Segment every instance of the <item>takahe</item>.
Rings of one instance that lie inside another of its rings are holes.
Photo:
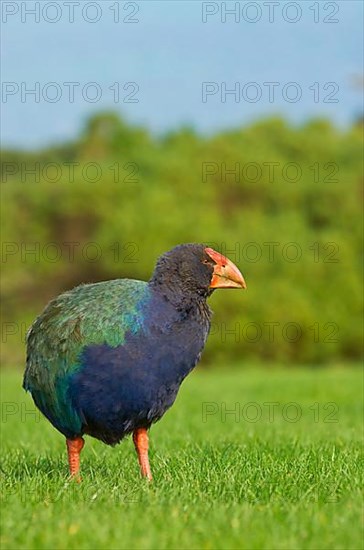
[[[80,454],[84,444],[83,435],[88,434],[110,445],[116,444],[126,435],[132,433],[142,474],[148,479],[152,478],[148,458],[148,430],[153,423],[159,420],[173,403],[183,380],[198,362],[209,332],[211,312],[205,300],[216,288],[246,288],[244,278],[236,266],[224,256],[212,249],[199,244],[184,244],[176,247],[159,258],[150,282],[122,279],[82,285],[62,294],[50,302],[33,324],[27,337],[27,362],[23,387],[30,392],[36,405],[48,419],[66,438],[71,477],[79,478]]]

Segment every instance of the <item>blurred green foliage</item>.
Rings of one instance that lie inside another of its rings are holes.
[[[244,359],[251,361],[298,363],[322,363],[360,359],[362,348],[361,285],[362,128],[359,124],[348,130],[339,130],[325,120],[314,120],[301,127],[290,127],[282,118],[270,119],[207,137],[196,134],[190,127],[159,137],[151,136],[147,130],[129,125],[113,113],[101,113],[88,121],[80,137],[74,142],[35,152],[2,151],[2,220],[3,304],[2,327],[3,359],[10,364],[20,361],[24,351],[24,333],[33,319],[54,295],[80,283],[119,277],[148,279],[159,254],[181,242],[205,242],[227,254],[241,269],[249,286],[247,292],[219,291],[209,301],[215,313],[211,336],[204,356],[205,362]]]

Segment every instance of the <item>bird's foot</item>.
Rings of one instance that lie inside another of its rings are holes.
[[[82,437],[79,437],[75,439],[67,439],[66,442],[67,446],[68,458],[70,473],[72,479],[79,483],[81,482],[80,469],[80,454],[82,450],[84,445],[84,441]]]
[[[148,433],[146,428],[138,428],[133,433],[133,439],[135,447],[137,452],[140,469],[142,477],[146,478],[148,482],[152,482],[152,475],[148,455],[149,440],[148,439]]]

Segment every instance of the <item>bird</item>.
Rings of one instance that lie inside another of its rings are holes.
[[[150,426],[161,418],[174,402],[182,382],[198,363],[210,329],[212,313],[206,299],[217,289],[246,289],[244,277],[234,263],[216,250],[202,244],[179,244],[159,257],[149,282],[124,278],[80,285],[51,300],[29,329],[27,336],[27,354],[23,388],[30,393],[36,406],[50,422],[66,439],[70,477],[80,481],[80,457],[86,434],[113,446],[131,433],[142,477],[151,482],[152,475],[148,454]]]

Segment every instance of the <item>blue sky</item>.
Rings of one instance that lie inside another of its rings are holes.
[[[89,114],[105,109],[119,110],[131,123],[144,124],[157,134],[188,124],[205,133],[246,123],[264,116],[281,114],[297,124],[315,116],[327,116],[339,125],[345,126],[361,113],[360,89],[352,84],[362,73],[362,37],[363,3],[359,1],[326,2],[322,1],[280,2],[278,7],[266,2],[224,2],[227,9],[238,9],[224,19],[224,3],[192,1],[84,2],[73,2],[74,21],[70,22],[70,6],[65,2],[39,2],[39,23],[27,10],[36,9],[37,2],[8,2],[2,1],[2,144],[8,147],[34,148],[74,138]],[[207,88],[215,92],[202,99],[203,82],[213,83]],[[70,103],[70,86],[64,82],[75,82],[74,101]],[[39,90],[38,98],[24,92],[36,86]],[[236,90],[236,95],[221,93],[224,88]],[[132,91],[135,102],[123,102]],[[101,94],[99,101],[91,102],[96,93]],[[113,96],[119,87],[119,102]],[[115,21],[118,6],[119,22]]]

